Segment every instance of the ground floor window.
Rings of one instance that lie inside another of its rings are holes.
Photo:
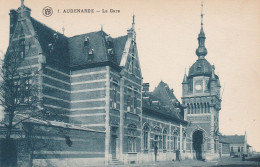
[[[136,152],[136,135],[137,129],[136,125],[132,124],[128,126],[128,152]]]
[[[231,152],[235,152],[233,150],[233,147],[231,147]]]
[[[144,129],[143,137],[144,145],[144,150],[148,150],[148,146],[149,136],[148,137],[149,133],[149,129],[148,126],[145,126]]]
[[[166,145],[167,135],[167,131],[165,129],[163,132],[163,139],[162,137],[163,141],[163,150],[166,150],[167,146],[166,147],[167,143]]]
[[[173,150],[177,150],[178,148],[179,143],[178,140],[179,137],[177,132],[174,132],[173,141]]]

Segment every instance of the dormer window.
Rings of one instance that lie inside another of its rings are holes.
[[[114,53],[113,49],[108,49],[108,54],[111,60],[114,60]]]
[[[53,35],[53,37],[55,41],[55,43],[58,38],[58,33],[56,31]]]
[[[106,44],[110,47],[112,47],[112,40],[111,36],[105,36]]]
[[[88,53],[89,58],[88,56],[89,61],[90,60],[93,60],[94,56],[94,49],[90,49]]]
[[[54,46],[51,42],[49,45],[48,43],[48,46],[50,53],[54,50]]]
[[[108,53],[111,57],[112,55],[113,57],[114,53],[113,49],[108,49]]]
[[[95,54],[94,53],[94,49],[90,49],[88,54],[91,55]]]
[[[84,42],[84,46],[88,46],[89,44],[89,37],[85,36]]]

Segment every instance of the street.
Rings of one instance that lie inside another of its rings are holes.
[[[236,158],[227,157],[223,158],[219,159],[221,160],[208,162],[203,161],[193,160],[174,161],[172,161],[147,163],[143,164],[139,164],[123,165],[116,165],[116,167],[130,166],[131,167],[150,167],[154,166],[167,167],[260,167],[260,162],[258,161],[254,161],[251,159],[247,159],[246,161],[242,161],[242,159],[240,158]]]

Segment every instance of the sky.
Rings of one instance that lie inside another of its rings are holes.
[[[135,14],[135,18],[137,38],[137,44],[142,73],[144,78],[143,82],[149,82],[151,91],[162,80],[168,84],[173,89],[176,96],[181,100],[182,90],[181,84],[185,70],[189,68],[197,59],[195,52],[198,45],[197,38],[200,28],[200,24],[201,0],[166,0],[162,1],[154,0],[63,0],[25,0],[25,5],[31,8],[33,17],[57,31],[62,32],[62,27],[65,27],[65,35],[70,37],[76,35],[100,30],[102,25],[105,32],[114,37],[125,35],[132,22],[132,15]],[[216,72],[219,76],[222,87],[222,108],[220,112],[220,132],[225,135],[230,135],[234,134],[243,135],[246,131],[249,143],[256,151],[260,151],[260,80],[260,12],[259,8],[260,4],[260,0],[204,0],[204,31],[206,35],[206,47],[208,51],[207,60],[216,67]],[[8,1],[0,0],[1,4],[0,9],[0,38],[0,55],[5,52],[8,45],[9,31],[9,9],[17,9],[20,5],[20,1],[16,0]],[[100,12],[78,14],[80,13],[63,13],[63,9],[93,9]],[[46,18],[42,13],[42,9],[47,6],[51,7],[54,10],[52,16]],[[118,13],[109,13],[110,9],[121,11]],[[108,10],[108,13],[102,13],[102,9]]]

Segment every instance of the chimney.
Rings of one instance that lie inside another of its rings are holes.
[[[143,83],[143,91],[145,92],[149,92],[149,85],[150,87],[149,83]]]
[[[9,38],[9,42],[12,42],[10,41],[15,29],[17,22],[18,14],[16,10],[12,9],[11,9],[9,14],[10,16],[10,31]]]

